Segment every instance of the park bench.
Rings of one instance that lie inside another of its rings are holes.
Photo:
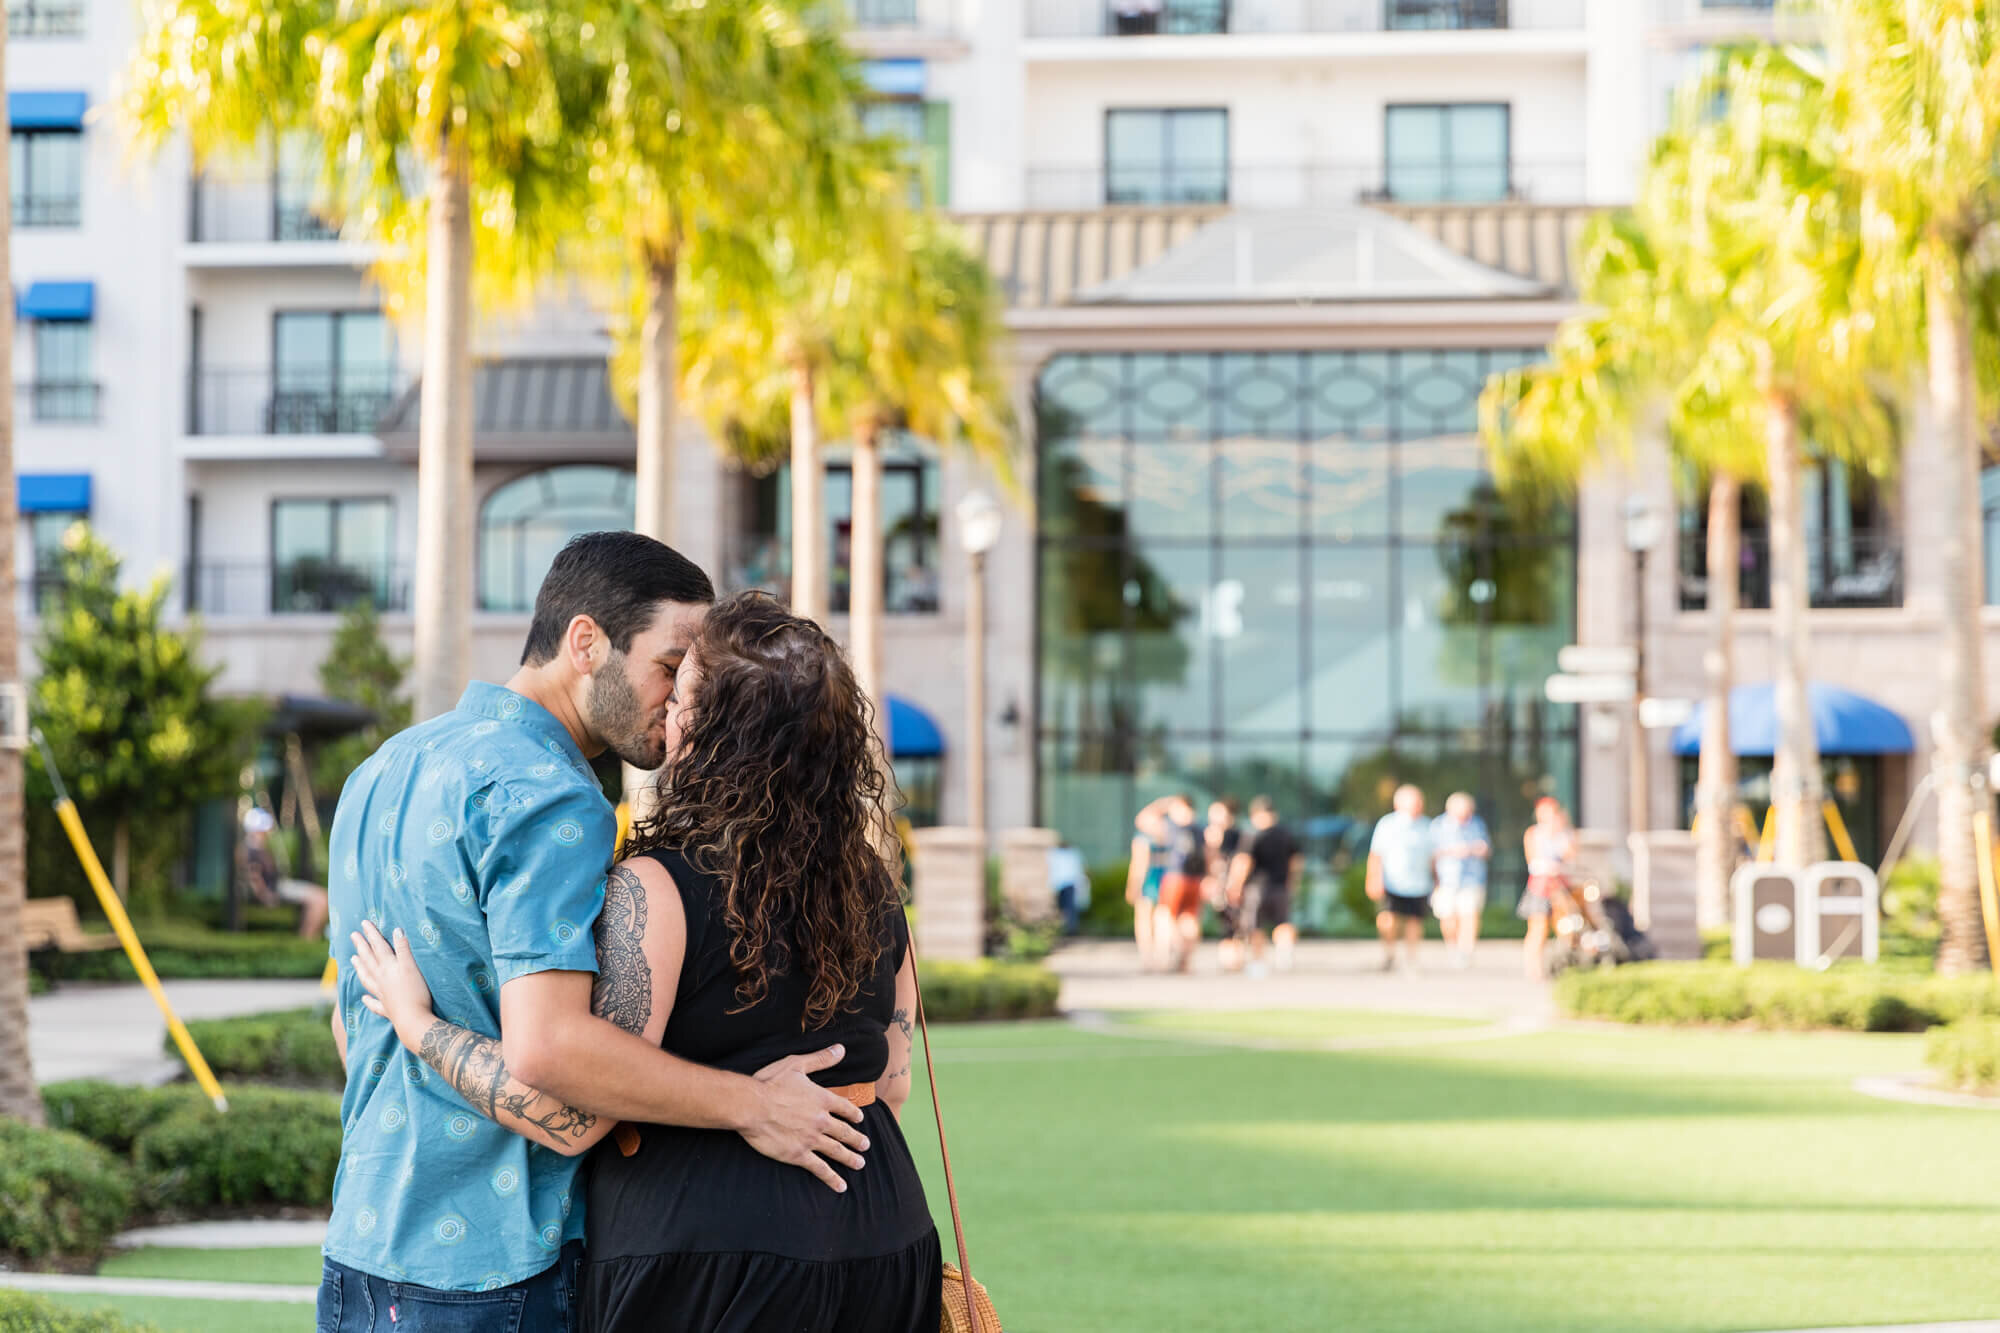
[[[52,986],[56,980],[54,966],[60,955],[94,952],[120,947],[115,935],[92,935],[84,932],[73,900],[66,897],[27,900],[23,905],[22,930],[27,951],[41,963],[45,975]]]

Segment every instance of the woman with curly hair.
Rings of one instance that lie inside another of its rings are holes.
[[[597,1333],[668,1329],[690,1333],[929,1333],[940,1325],[941,1244],[897,1117],[910,1092],[916,990],[898,878],[879,850],[894,843],[870,706],[839,649],[821,628],[761,594],[743,594],[712,609],[679,670],[666,722],[668,759],[658,778],[658,808],[637,827],[609,886],[594,1010],[613,1019],[643,1010],[643,1032],[683,1059],[745,1074],[825,1051],[811,1077],[861,1107],[865,1160],[830,1135],[820,1147],[820,1177],[762,1155],[731,1130],[624,1125],[597,1147],[589,1174],[579,1327]],[[595,1122],[582,1140],[605,1137],[611,1126]]]

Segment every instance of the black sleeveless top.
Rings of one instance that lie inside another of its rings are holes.
[[[931,1232],[932,1223],[920,1180],[894,1114],[879,1101],[865,1110],[861,1129],[872,1141],[862,1171],[836,1167],[850,1188],[838,1195],[803,1169],[765,1159],[733,1132],[652,1126],[641,1127],[639,1152],[628,1159],[609,1138],[593,1154],[588,1185],[587,1256],[593,1266],[616,1259],[678,1254],[753,1252],[821,1263],[899,1253]],[[845,1011],[810,1031],[802,1024],[809,985],[796,956],[784,973],[770,972],[765,996],[746,1009],[738,995],[740,977],[731,961],[723,884],[676,852],[653,854],[678,887],[687,920],[687,942],[677,992],[661,1046],[677,1057],[748,1075],[784,1057],[818,1051],[838,1041],[846,1049],[840,1065],[812,1076],[824,1087],[879,1081],[886,1072],[888,1025],[894,1020],[896,980],[908,950],[908,928],[899,903],[885,903],[882,954],[873,975]]]

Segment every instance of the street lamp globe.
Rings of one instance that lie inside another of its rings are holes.
[[[1650,552],[1658,545],[1663,535],[1664,520],[1650,500],[1643,496],[1631,496],[1624,504],[1624,539],[1627,550],[1635,555],[1642,555]]]
[[[965,551],[974,557],[986,555],[998,542],[1001,532],[1003,514],[998,504],[983,491],[973,491],[958,502],[955,511],[959,528],[959,541]]]

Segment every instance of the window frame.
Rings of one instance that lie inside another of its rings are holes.
[[[84,186],[84,135],[82,127],[35,126],[10,128],[10,218],[13,226],[21,229],[50,230],[81,227]],[[75,191],[73,196],[36,196],[34,170],[34,143],[64,141],[73,145],[75,153]],[[65,202],[72,206],[63,212],[55,206]],[[21,144],[18,154],[13,153],[14,143]],[[37,214],[38,203],[43,211]]]
[[[525,597],[517,600],[525,604],[500,604],[499,599],[489,600],[487,593],[487,548],[489,531],[488,512],[496,499],[515,486],[539,477],[572,468],[620,474],[636,486],[636,474],[633,469],[616,463],[589,459],[560,460],[526,468],[498,482],[479,499],[474,517],[474,574],[473,601],[475,610],[481,613],[509,615],[527,615],[533,612],[535,594],[533,589],[524,589]],[[506,529],[518,531],[523,525],[520,519],[503,520]]]
[[[1233,150],[1230,131],[1230,110],[1229,106],[1197,105],[1193,106],[1125,106],[1104,108],[1102,123],[1103,202],[1106,207],[1154,207],[1186,204],[1195,205],[1230,203]],[[1175,117],[1198,116],[1220,116],[1222,129],[1222,158],[1220,166],[1218,197],[1212,199],[1189,199],[1174,197],[1168,186],[1176,177],[1170,130]],[[1113,184],[1118,167],[1112,152],[1114,119],[1129,116],[1159,116],[1169,132],[1164,135],[1165,157],[1157,166],[1161,174],[1157,197],[1142,199],[1118,199]]]
[[[272,310],[270,328],[270,386],[267,413],[267,434],[367,433],[367,429],[346,432],[337,428],[347,423],[343,397],[348,391],[344,382],[349,367],[341,356],[341,327],[344,319],[367,316],[381,319],[386,336],[381,395],[386,402],[393,399],[400,364],[394,323],[381,306],[346,306],[287,306]],[[324,317],[330,319],[330,356],[323,385],[287,386],[283,381],[286,368],[280,356],[280,329],[287,318]],[[278,428],[290,419],[281,408],[281,397],[320,397],[325,403],[319,410],[336,429],[329,431],[297,431]]]
[[[29,385],[32,419],[38,423],[89,423],[97,421],[99,384],[94,375],[95,334],[93,320],[33,320],[29,337],[32,346],[33,372]],[[66,335],[80,329],[83,340],[81,373],[63,378],[52,377],[47,373],[44,339],[60,330]]]
[[[358,571],[370,585],[378,611],[394,609],[397,597],[394,577],[397,561],[395,499],[385,492],[326,495],[275,494],[269,499],[267,532],[270,567],[269,613],[275,615],[329,613],[341,611],[341,607],[300,609],[286,604],[279,591],[287,585],[286,571],[307,556],[282,557],[278,541],[280,512],[286,506],[324,506],[328,512],[329,551],[319,557],[329,570],[342,569]],[[340,512],[343,507],[380,505],[384,512],[384,549],[378,559],[363,565],[348,559],[340,550]]]
[[[1388,201],[1405,202],[1394,187],[1394,159],[1391,153],[1392,133],[1391,122],[1398,111],[1440,111],[1446,118],[1442,160],[1435,164],[1443,186],[1435,198],[1406,200],[1413,203],[1443,203],[1476,204],[1505,202],[1516,197],[1517,190],[1512,153],[1512,101],[1468,101],[1462,102],[1424,101],[1420,102],[1389,102],[1384,104],[1382,119],[1382,183],[1379,196]],[[1461,198],[1450,192],[1449,183],[1455,164],[1451,152],[1450,115],[1454,112],[1464,110],[1496,110],[1501,113],[1503,136],[1503,155],[1500,163],[1504,187],[1497,198]]]

